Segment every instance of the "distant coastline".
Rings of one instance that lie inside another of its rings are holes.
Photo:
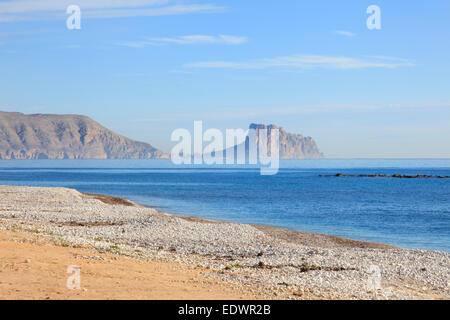
[[[79,115],[33,114],[28,115],[17,112],[0,112],[0,159],[27,159],[31,160],[48,159],[169,159],[170,155],[161,151],[148,143],[133,140],[113,132],[87,116]],[[250,124],[249,129],[258,132],[262,130],[279,130],[279,159],[314,159],[324,157],[313,138],[287,132],[282,128],[274,125]],[[244,144],[244,149],[249,152],[249,137],[248,134]],[[232,151],[236,155],[235,149],[240,149],[237,145],[222,152]],[[182,150],[187,154],[193,154],[193,151]],[[192,143],[188,142],[189,148]],[[204,133],[200,133],[202,138]]]
[[[450,177],[450,176],[446,176],[438,175],[438,176],[423,174],[412,175],[394,174],[348,174],[336,173],[338,174],[330,175],[319,175],[319,177],[347,177],[368,178],[388,178],[409,179],[449,179]]]

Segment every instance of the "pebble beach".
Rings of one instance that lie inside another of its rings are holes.
[[[0,230],[31,233],[57,241],[65,246],[79,246],[97,251],[129,256],[134,259],[161,261],[199,267],[206,270],[203,275],[221,281],[234,283],[251,291],[256,297],[278,299],[450,299],[450,253],[426,250],[406,250],[383,244],[363,242],[323,235],[291,231],[268,227],[215,221],[172,215],[125,200],[101,195],[84,194],[72,189],[58,188],[0,186]]]

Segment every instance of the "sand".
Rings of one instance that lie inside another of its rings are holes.
[[[253,299],[258,298],[246,289],[229,282],[222,281],[200,275],[207,270],[199,268],[192,268],[182,264],[142,260],[111,254],[103,254],[84,249],[56,246],[47,239],[37,236],[18,232],[0,231],[0,299],[142,299],[161,300],[176,299]],[[81,271],[81,289],[69,289],[66,284],[68,277],[72,275],[66,272],[69,265],[79,266]]]
[[[0,298],[65,299],[71,298],[102,299],[249,299],[449,299],[450,253],[427,250],[407,250],[387,245],[344,239],[331,236],[292,231],[269,227],[213,221],[172,215],[139,205],[127,200],[100,195],[84,194],[72,189],[0,186],[0,256],[1,260],[0,279]],[[71,265],[81,266],[82,288],[77,291],[67,291],[65,284],[67,267]]]

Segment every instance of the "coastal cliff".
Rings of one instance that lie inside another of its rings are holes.
[[[279,127],[273,124],[269,125],[251,123],[249,127],[250,130],[255,130],[255,137],[256,141],[254,141],[257,145],[259,138],[260,130],[267,130],[268,141],[267,139],[268,146],[268,150],[270,150],[271,129],[279,129],[279,155],[280,159],[313,159],[324,158],[313,138],[287,132],[283,127]],[[250,143],[249,136],[247,136],[245,143],[246,156],[248,157]],[[237,151],[237,145],[234,150]]]
[[[0,112],[0,159],[133,159],[168,158],[168,156],[148,143],[138,142],[117,134],[106,128],[88,117],[79,115],[63,115],[37,114],[27,115],[15,112]]]
[[[322,158],[323,156],[318,147],[315,141],[310,137],[304,137],[303,135],[290,133],[286,131],[283,127],[278,127],[272,124],[270,125],[259,124],[251,123],[248,129],[252,129],[256,131],[256,137],[260,136],[259,135],[259,130],[266,129],[269,137],[270,137],[270,131],[273,129],[279,129],[279,143],[280,159],[313,159]],[[248,149],[248,137],[245,144]]]

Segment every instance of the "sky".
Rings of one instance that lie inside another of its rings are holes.
[[[193,120],[202,120],[204,128],[247,128],[250,123],[276,124],[291,132],[313,137],[327,158],[450,158],[450,0],[417,1],[351,0],[335,1],[263,0],[0,0],[0,110],[32,113],[84,114],[114,131],[133,139],[148,142],[168,153],[174,143],[170,141],[171,132],[179,128],[193,129]],[[68,5],[78,5],[81,10],[81,29],[67,29]],[[373,4],[380,8],[381,29],[369,29],[367,8]]]

